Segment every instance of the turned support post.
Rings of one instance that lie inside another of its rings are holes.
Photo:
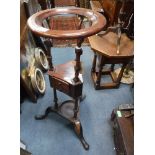
[[[80,73],[81,67],[80,56],[82,55],[83,51],[81,47],[81,45],[84,39],[82,38],[77,41],[77,45],[75,49],[76,56],[75,61],[76,61],[75,68],[75,76],[73,80],[75,81],[73,82],[78,82],[79,80],[79,76],[78,78],[79,74],[79,71]]]
[[[49,70],[53,70],[54,67],[53,66],[52,60],[51,49],[52,45],[50,39],[46,39],[44,42],[45,45],[47,50],[46,49],[47,53],[47,58],[49,66]]]
[[[96,85],[99,86],[100,84],[102,72],[102,70],[104,62],[104,57],[102,56],[100,61],[98,75],[97,76]]]
[[[79,110],[79,99],[77,98],[75,99],[74,112],[74,118],[77,119],[77,115]]]

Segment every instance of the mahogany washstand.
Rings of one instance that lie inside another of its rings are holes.
[[[81,123],[79,117],[79,105],[80,99],[82,95],[83,80],[82,75],[80,72],[81,68],[80,56],[81,56],[83,51],[82,50],[81,45],[84,39],[85,38],[93,35],[101,31],[105,25],[106,24],[106,20],[103,15],[100,14],[91,10],[82,8],[53,8],[55,9],[50,9],[44,10],[32,15],[28,20],[28,25],[32,32],[39,36],[46,37],[46,38],[65,39],[77,39],[77,45],[75,48],[75,52],[76,56],[75,60],[67,62],[68,63],[58,65],[54,67],[53,66],[51,62],[50,70],[48,72],[51,86],[53,87],[54,99],[54,103],[55,103],[54,107],[51,106],[47,108],[44,115],[34,117],[37,119],[43,119],[47,117],[47,116],[50,112],[54,112],[58,114],[64,118],[70,121],[73,126],[74,126],[74,130],[83,145],[83,146],[86,150],[90,149],[88,144],[85,140],[83,136],[83,132]],[[84,28],[80,29],[82,22],[80,22],[78,30],[66,30],[68,31],[60,30],[54,30],[43,27],[42,24],[44,19],[58,15],[63,15],[65,14],[75,14],[82,18],[80,19],[86,18],[91,22],[91,26],[87,28]],[[56,90],[58,90],[66,94],[72,98],[74,100],[69,100],[65,101],[59,105],[58,102],[57,94]]]

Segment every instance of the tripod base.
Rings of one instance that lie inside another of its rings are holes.
[[[61,105],[56,108],[55,107],[51,107],[51,106],[46,109],[44,114],[43,115],[39,115],[35,116],[36,121],[37,120],[40,120],[45,119],[48,115],[49,113],[53,112],[57,113],[57,114],[71,122],[72,126],[73,124],[74,130],[75,132],[82,144],[85,150],[88,150],[89,149],[89,145],[85,140],[83,135],[83,131],[81,123],[79,119],[79,112],[76,119],[74,116],[74,106],[75,102],[72,100],[66,100],[68,101],[64,101]]]

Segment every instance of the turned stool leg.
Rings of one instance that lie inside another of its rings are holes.
[[[123,65],[119,74],[116,81],[114,82],[118,83],[118,87],[119,86],[121,79],[123,75],[124,70],[127,64],[123,64]]]
[[[97,55],[95,51],[94,53],[94,57],[92,67],[91,71],[94,72],[96,72],[96,63]]]
[[[96,85],[96,89],[98,89],[100,87],[100,83],[102,74],[102,70],[104,62],[104,57],[102,56],[100,61],[98,74],[97,75]]]

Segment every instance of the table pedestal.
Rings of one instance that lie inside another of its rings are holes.
[[[75,49],[76,57],[75,61],[70,61],[64,64],[61,64],[54,67],[53,70],[48,71],[51,87],[53,87],[54,101],[55,104],[54,107],[51,106],[47,108],[44,115],[36,116],[35,118],[36,120],[45,119],[48,115],[49,113],[54,112],[64,118],[68,120],[73,125],[75,133],[76,133],[82,144],[85,149],[87,150],[89,149],[89,145],[88,144],[85,140],[83,135],[83,131],[81,123],[79,117],[79,104],[82,97],[83,80],[81,72],[81,69],[80,56],[82,53],[82,49],[81,47],[82,39],[81,42]],[[64,93],[72,98],[74,99],[65,101],[58,105],[57,90]]]

